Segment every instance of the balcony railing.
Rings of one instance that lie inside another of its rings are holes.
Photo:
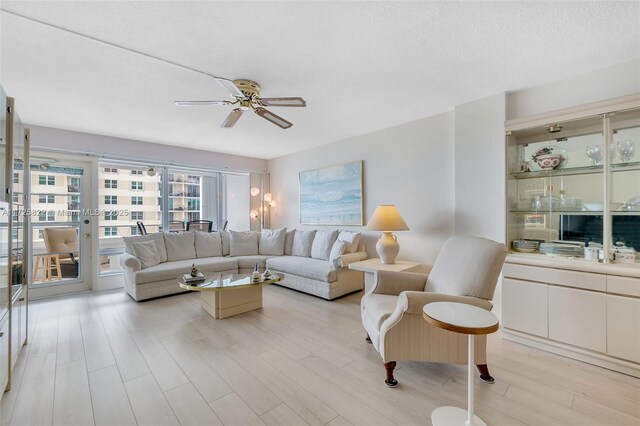
[[[79,193],[80,191],[80,190],[79,186],[73,185],[68,185],[67,188],[67,192],[72,193]]]

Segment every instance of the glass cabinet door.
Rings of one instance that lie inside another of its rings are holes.
[[[9,240],[8,229],[10,209],[9,203],[5,202],[0,196],[0,319],[4,316],[8,309],[9,297]],[[7,132],[7,100],[6,95],[0,86],[0,184],[0,188],[4,193],[5,183],[7,142],[6,140]]]
[[[12,181],[10,185],[12,189],[11,193],[12,201],[11,205],[12,209],[11,238],[11,279],[12,289],[11,296],[14,296],[24,283],[24,240],[25,236],[24,227],[24,202],[23,193],[24,171],[26,156],[24,138],[24,127],[17,113],[14,114],[13,150],[12,148],[13,158]]]
[[[610,192],[611,231],[612,257],[616,257],[615,261],[623,263],[633,263],[633,252],[640,252],[640,109],[614,113],[610,118],[611,128],[611,136],[610,179],[611,183]]]

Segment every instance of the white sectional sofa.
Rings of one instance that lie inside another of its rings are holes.
[[[257,263],[262,272],[267,266],[273,272],[284,273],[285,279],[279,285],[304,292],[330,300],[363,289],[364,285],[362,272],[347,269],[349,263],[366,259],[367,255],[357,233],[330,230],[314,231],[287,230],[283,228],[275,230],[264,230],[260,233],[225,231],[210,233],[199,232],[157,233],[144,236],[125,237],[126,252],[119,259],[124,272],[125,290],[136,301],[184,292],[177,284],[177,277],[190,271],[192,263],[203,273],[251,273]]]

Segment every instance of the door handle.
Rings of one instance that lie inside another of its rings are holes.
[[[87,239],[91,238],[91,234],[89,233],[84,233],[83,236],[83,238]]]

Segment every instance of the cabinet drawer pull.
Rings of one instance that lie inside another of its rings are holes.
[[[0,332],[0,337],[3,337],[4,336],[4,332]]]
[[[22,302],[26,300],[25,299],[23,296],[22,298],[18,299],[18,302]]]

